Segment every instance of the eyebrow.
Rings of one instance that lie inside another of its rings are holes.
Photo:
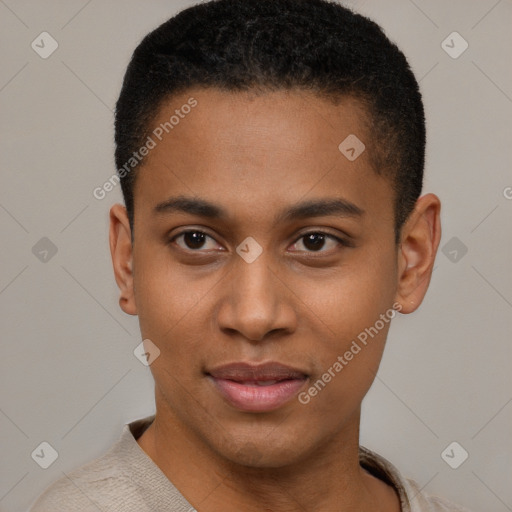
[[[364,215],[365,211],[353,203],[344,199],[338,198],[328,198],[326,199],[305,201],[294,205],[278,214],[275,219],[276,223],[290,220],[326,216],[353,217],[360,217]],[[172,197],[158,204],[154,209],[155,214],[164,213],[182,212],[206,218],[224,220],[229,217],[227,210],[220,206],[200,198],[181,196],[176,197]]]

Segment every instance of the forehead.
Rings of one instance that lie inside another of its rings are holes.
[[[368,134],[366,112],[360,103],[352,98],[342,98],[337,105],[310,92],[299,91],[253,92],[229,92],[212,89],[190,89],[184,93],[173,97],[162,104],[149,130],[155,145],[138,174],[135,193],[136,202],[152,201],[156,205],[168,196],[181,194],[199,196],[239,208],[247,204],[263,211],[310,197],[339,195],[356,203],[363,209],[382,200],[391,206],[391,191],[387,181],[376,173],[371,164],[372,142]]]
[[[162,136],[170,147],[184,142],[196,144],[196,150],[202,153],[219,153],[219,147],[246,148],[244,159],[250,152],[255,156],[260,148],[272,153],[293,153],[318,160],[325,154],[332,157],[342,139],[352,133],[369,142],[366,132],[367,112],[358,100],[349,96],[339,100],[337,104],[312,93],[299,90],[266,92],[249,91],[241,92],[230,92],[211,89],[192,89],[185,93],[162,102],[153,125],[153,131],[163,130]],[[311,153],[311,149],[325,149],[322,153]],[[193,109],[185,108],[192,102],[198,102]],[[169,120],[174,125],[169,127]],[[232,158],[239,154],[233,153]]]

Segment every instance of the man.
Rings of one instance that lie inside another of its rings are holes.
[[[358,445],[361,403],[376,376],[392,317],[416,311],[427,290],[440,237],[440,200],[431,193],[421,197],[426,129],[418,85],[403,55],[375,23],[336,4],[320,0],[217,0],[186,9],[148,35],[134,51],[116,108],[116,162],[126,204],[111,207],[110,245],[122,311],[138,316],[146,355],[155,381],[156,415],[127,425],[118,443],[106,454],[51,486],[32,509],[37,512],[112,510],[230,512],[462,511],[460,507],[427,495],[382,457]]]

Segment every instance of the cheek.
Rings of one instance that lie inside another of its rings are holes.
[[[319,423],[335,427],[347,423],[352,415],[356,414],[364,397],[373,383],[381,361],[387,335],[390,325],[390,317],[394,316],[392,309],[382,310],[376,309],[377,315],[367,315],[368,320],[360,320],[357,325],[351,320],[346,322],[340,321],[336,328],[336,337],[324,338],[316,351],[317,363],[315,374],[311,377],[308,388],[298,396],[299,402],[306,408],[310,418],[318,418]],[[384,315],[385,320],[381,319],[380,314]]]
[[[172,262],[165,249],[147,244],[141,243],[139,250],[134,252],[134,277],[135,297],[142,335],[151,339],[152,336],[164,342],[174,337],[174,332],[182,323],[186,323],[190,314],[200,307],[201,300],[208,291],[206,284],[202,285],[197,283],[178,265]]]
[[[301,299],[311,313],[312,318],[317,317],[329,341],[341,340],[336,344],[336,349],[343,349],[344,343],[356,336],[367,327],[373,326],[380,316],[392,307],[396,292],[396,262],[392,248],[387,250],[387,254],[383,251],[367,251],[357,254],[343,265],[336,269],[331,275],[323,276],[319,279],[296,279],[293,288],[294,293]]]
[[[391,249],[387,257],[381,252],[374,251],[364,262],[363,256],[358,264],[341,269],[334,278],[322,283],[309,297],[308,306],[321,321],[317,323],[323,335],[316,335],[317,350],[316,355],[317,367],[312,386],[303,401],[311,400],[311,405],[323,414],[331,414],[329,410],[342,402],[355,407],[369,389],[379,366],[391,320],[396,315],[392,308],[395,295],[396,281],[396,263]]]
[[[139,258],[141,272],[135,272],[135,295],[142,339],[149,339],[160,349],[160,355],[150,366],[156,383],[163,389],[175,389],[181,385],[192,391],[198,376],[202,375],[201,356],[204,352],[205,334],[205,323],[209,317],[204,309],[212,286],[202,281],[191,281],[178,265],[170,265],[168,261],[142,253]]]

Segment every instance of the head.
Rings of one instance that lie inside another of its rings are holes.
[[[111,249],[124,312],[139,315],[142,337],[158,347],[161,355],[150,365],[156,382],[157,414],[166,414],[215,454],[242,465],[284,466],[316,452],[328,439],[357,430],[361,403],[375,376],[395,309],[407,314],[418,307],[427,289],[440,236],[438,199],[431,194],[420,198],[424,165],[425,123],[420,91],[404,56],[375,23],[339,5],[321,0],[217,0],[188,8],[153,31],[137,47],[127,70],[116,111],[116,156],[126,208],[118,204],[111,210]],[[298,396],[271,411],[242,411],[220,394],[210,375],[222,365],[238,362],[257,364],[277,362],[297,369],[305,378]]]

